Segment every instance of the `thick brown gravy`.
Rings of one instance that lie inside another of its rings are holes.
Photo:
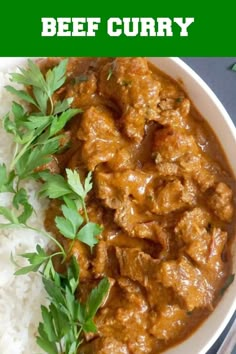
[[[70,148],[61,155],[57,155],[52,170],[63,174],[66,167],[77,169],[82,177],[92,170],[94,187],[87,201],[90,219],[104,226],[100,239],[92,254],[87,246],[76,240],[72,250],[80,265],[80,291],[77,295],[83,300],[90,289],[104,276],[109,277],[111,288],[106,302],[95,317],[98,333],[87,337],[78,353],[123,354],[159,353],[190,335],[214,309],[220,297],[220,291],[231,270],[230,262],[229,241],[233,233],[233,192],[235,183],[220,145],[211,129],[198,113],[179,84],[148,63],[145,58],[71,58],[68,65],[66,85],[55,94],[54,100],[70,97],[75,98],[71,106],[83,109],[83,113],[75,117],[66,127],[70,135]],[[52,202],[45,219],[46,227],[58,235],[66,248],[70,248],[70,242],[57,233],[52,221],[59,212],[59,203]],[[47,59],[40,63],[42,71],[54,65],[59,59]]]

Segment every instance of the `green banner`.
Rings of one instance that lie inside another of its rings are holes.
[[[91,1],[81,2],[73,0],[67,1],[50,1],[42,0],[38,2],[26,0],[22,2],[9,2],[4,4],[5,9],[1,11],[0,29],[2,41],[0,51],[0,56],[151,56],[232,56],[236,54],[235,37],[236,30],[235,21],[235,5],[220,3],[220,7],[215,2],[203,1],[193,2],[189,0],[173,1],[145,1],[141,2],[122,0],[116,1]]]

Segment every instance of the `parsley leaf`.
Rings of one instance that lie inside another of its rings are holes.
[[[62,207],[61,207],[64,217],[58,217],[58,215],[55,219],[56,225],[59,231],[66,237],[71,239],[75,239],[77,233],[79,228],[83,222],[83,219],[81,215],[76,211],[72,209],[67,207],[66,205],[62,205]]]
[[[50,96],[59,88],[64,84],[66,78],[65,74],[68,61],[68,59],[63,59],[65,60],[60,61],[59,65],[56,66],[51,70],[52,69],[48,70],[48,71],[46,75],[46,84],[48,95]]]
[[[21,99],[36,106],[37,108],[37,104],[36,102],[30,94],[23,90],[18,90],[11,86],[7,85],[6,87],[5,85],[5,89],[9,92],[17,96]]]
[[[29,103],[31,103],[34,105],[45,115],[47,114],[47,104],[49,99],[51,110],[51,115],[54,110],[54,104],[52,98],[53,93],[62,86],[66,79],[65,73],[68,60],[66,59],[60,62],[58,66],[56,66],[52,69],[48,70],[45,77],[44,77],[37,64],[32,61],[33,60],[28,60],[28,68],[26,69],[21,68],[19,73],[11,73],[11,80],[24,85],[28,86],[32,86],[34,98],[31,99],[29,94],[21,90],[17,90],[11,87],[12,86],[7,86],[7,90]]]
[[[25,224],[26,222],[32,214],[33,210],[33,208],[29,202],[27,194],[25,189],[23,188],[22,188],[18,190],[14,196],[13,200],[13,204],[18,211],[20,205],[23,206],[23,210],[21,214],[18,217],[19,224],[20,223]]]
[[[73,258],[72,256],[70,265],[67,270],[67,275],[68,285],[72,293],[74,294],[79,284],[79,265],[74,256]]]
[[[39,176],[44,182],[40,190],[39,195],[43,197],[48,197],[52,199],[56,199],[67,195],[72,193],[72,191],[63,177],[63,176],[56,174],[52,175],[52,174],[46,171],[44,171],[38,173]]]
[[[14,192],[14,186],[13,186],[15,175],[14,171],[8,174],[7,172],[6,165],[4,164],[0,164],[0,192]]]
[[[70,221],[73,226],[74,231],[76,232],[83,222],[83,218],[82,217],[78,212],[73,209],[70,208],[65,205],[62,205],[61,209],[62,209],[63,214],[65,218],[66,219]]]
[[[63,101],[57,101],[54,106],[54,115],[58,115],[58,114],[63,112],[70,108],[70,106],[73,101],[73,97],[69,97],[71,98],[64,99]]]
[[[66,169],[67,178],[68,182],[68,184],[73,191],[82,199],[84,199],[86,196],[86,192],[81,182],[80,177],[78,173],[78,172],[70,170],[71,169]]]
[[[92,290],[90,294],[86,303],[86,315],[87,319],[92,319],[95,315],[102,303],[104,299],[104,294],[107,294],[108,291],[110,286],[109,280],[107,278],[103,278],[105,279],[102,279],[97,287]]]
[[[101,233],[103,229],[99,225],[92,222],[89,222],[83,226],[76,236],[76,238],[86,244],[92,248],[94,245],[98,243],[98,240],[96,236],[97,236]]]
[[[56,134],[61,130],[62,130],[68,121],[77,114],[82,112],[82,110],[78,109],[68,109],[59,116],[54,117],[54,118],[50,127],[50,136],[52,136]]]
[[[46,164],[50,162],[53,159],[52,154],[53,154],[58,151],[60,144],[60,136],[58,136],[58,137],[50,139],[43,144],[38,145],[36,146],[32,149],[26,151],[16,164],[16,172],[20,179],[24,179],[24,178],[28,177],[34,173],[36,168]]]
[[[9,224],[0,224],[1,227],[13,225],[15,225],[19,224],[19,222],[17,217],[14,212],[10,209],[6,207],[0,206],[0,215],[2,215],[11,223]]]
[[[30,265],[22,268],[15,272],[15,275],[23,275],[28,273],[32,271],[35,272],[40,268],[43,263],[49,259],[49,257],[42,247],[39,245],[37,245],[36,248],[36,252],[28,253],[21,254],[21,257],[26,258],[28,261]]]
[[[37,344],[47,353],[50,354],[59,354],[59,352],[57,348],[56,343],[52,342],[50,342],[49,338],[48,340],[48,336],[42,324],[38,327],[38,331],[40,336],[37,336],[36,339]]]

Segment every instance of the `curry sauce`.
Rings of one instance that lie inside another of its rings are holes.
[[[89,170],[93,172],[93,188],[87,199],[89,219],[103,226],[103,231],[99,237],[99,242],[91,253],[89,247],[76,240],[69,254],[75,256],[80,266],[80,289],[77,296],[83,301],[91,289],[105,276],[109,278],[110,290],[105,302],[95,317],[98,333],[87,335],[78,353],[123,354],[159,353],[189,336],[214,309],[220,297],[221,289],[230,273],[230,240],[233,234],[233,191],[235,183],[222,150],[214,134],[200,116],[179,84],[148,63],[145,58],[70,58],[67,69],[67,81],[54,95],[55,101],[73,97],[72,107],[84,110],[67,124],[65,131],[67,149],[57,155],[48,167],[52,173],[65,173],[65,167],[76,169],[83,180]],[[56,234],[67,250],[71,249],[71,241],[59,234],[53,222],[55,215],[60,215],[60,203],[52,201],[45,220],[46,228]],[[41,60],[40,64],[42,72],[57,64],[60,58]]]

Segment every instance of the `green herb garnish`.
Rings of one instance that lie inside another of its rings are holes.
[[[39,324],[39,335],[37,338],[38,345],[48,353],[53,353],[57,354],[66,353],[76,353],[83,340],[81,334],[91,332],[96,333],[97,329],[93,320],[94,316],[101,305],[109,289],[109,282],[107,278],[102,279],[97,287],[93,289],[87,299],[86,303],[81,303],[77,298],[75,293],[79,283],[79,267],[76,259],[72,257],[71,262],[68,268],[66,276],[55,272],[51,279],[43,278],[44,286],[51,302],[48,308],[41,306],[42,312],[43,322]]]
[[[33,61],[29,60],[27,69],[20,69],[20,73],[11,74],[11,78],[15,83],[26,85],[28,89],[18,90],[11,86],[5,87],[8,91],[34,107],[34,112],[28,112],[21,104],[13,102],[12,111],[4,117],[3,124],[6,131],[12,135],[15,143],[15,150],[9,171],[4,163],[0,165],[0,193],[12,193],[12,209],[0,205],[0,213],[7,222],[0,224],[0,228],[19,227],[39,232],[54,242],[58,249],[53,253],[49,253],[39,245],[35,246],[37,251],[21,254],[30,264],[17,270],[15,274],[20,275],[39,271],[42,276],[45,289],[48,294],[50,302],[49,307],[41,306],[43,319],[38,328],[37,344],[48,354],[76,354],[79,346],[82,341],[82,332],[96,332],[96,327],[93,320],[109,289],[109,281],[105,278],[92,290],[85,303],[80,303],[76,295],[79,284],[79,267],[77,261],[72,257],[66,274],[60,274],[54,269],[53,257],[60,257],[62,264],[68,257],[64,248],[53,235],[43,230],[37,230],[28,223],[33,212],[26,189],[21,186],[22,181],[31,178],[44,182],[39,193],[40,197],[59,198],[62,202],[61,210],[63,215],[55,218],[55,223],[60,233],[65,237],[71,240],[71,248],[76,239],[92,248],[98,241],[97,236],[103,231],[100,225],[90,222],[86,206],[86,199],[89,192],[92,188],[92,177],[90,172],[82,184],[78,172],[67,169],[65,178],[57,174],[52,174],[47,171],[47,166],[53,161],[53,155],[59,152],[63,148],[62,143],[64,136],[63,129],[69,120],[83,111],[69,108],[74,98],[68,98],[61,101],[55,100],[54,93],[65,83],[67,60],[63,60],[55,67],[44,75]]]
[[[113,70],[110,66],[108,73],[107,80],[111,80],[110,79],[113,74]]]

